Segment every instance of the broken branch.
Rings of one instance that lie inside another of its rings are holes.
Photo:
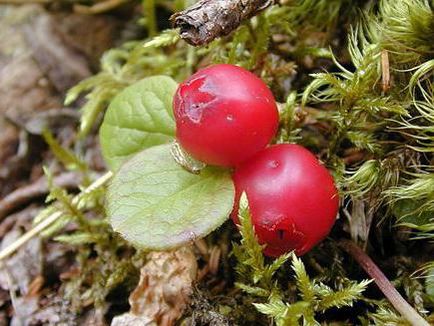
[[[194,5],[181,12],[174,14],[170,19],[174,27],[180,28],[180,37],[190,44],[195,46],[208,44],[216,38],[227,35],[237,28],[243,20],[248,19],[256,15],[261,11],[273,4],[275,0],[201,0]]]

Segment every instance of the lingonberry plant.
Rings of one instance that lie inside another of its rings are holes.
[[[235,208],[231,218],[238,224],[238,207],[241,194],[245,192],[248,197],[252,222],[260,243],[265,245],[264,253],[270,256],[276,257],[293,250],[299,255],[303,255],[319,242],[326,237],[334,223],[339,205],[339,197],[333,179],[326,168],[322,166],[313,154],[301,146],[292,144],[280,144],[268,148],[258,153],[236,169],[233,177],[236,191]]]
[[[304,254],[327,235],[333,225],[337,212],[339,200],[332,178],[328,172],[309,151],[297,145],[281,144],[265,149],[276,131],[278,122],[278,112],[272,93],[260,79],[245,69],[231,65],[215,65],[198,71],[176,89],[176,83],[168,77],[158,76],[147,78],[127,88],[113,100],[106,114],[100,133],[103,152],[112,169],[117,171],[108,191],[107,209],[114,229],[135,245],[147,249],[164,249],[173,248],[206,235],[222,224],[228,217],[231,210],[236,221],[239,197],[245,191],[251,203],[253,221],[260,243],[267,244],[264,253],[274,257],[293,250],[299,255]],[[175,134],[183,149],[194,157],[207,163],[229,167],[237,165],[233,179],[235,183],[236,193],[228,170],[209,167],[194,175],[183,169],[170,155],[170,146],[163,144],[172,139]],[[152,236],[142,237],[150,227],[154,230]],[[118,136],[120,132],[130,135],[120,140]],[[173,98],[173,117],[171,110]]]
[[[279,121],[277,107],[273,95],[264,82],[252,73],[240,67],[226,64],[218,64],[198,71],[179,86],[174,98],[173,106],[176,124],[176,136],[181,145],[195,158],[208,164],[231,167],[241,163],[266,146],[276,133]]]

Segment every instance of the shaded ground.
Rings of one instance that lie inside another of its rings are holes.
[[[55,163],[41,136],[43,129],[50,128],[62,145],[70,146],[74,140],[79,113],[76,107],[64,108],[63,103],[65,91],[98,69],[99,58],[105,50],[114,46],[119,35],[120,20],[114,17],[81,15],[54,11],[49,13],[40,5],[0,6],[0,196],[0,230],[1,248],[12,242],[31,227],[32,220],[43,207],[43,200],[48,191],[48,186],[41,167],[46,166],[57,176],[55,183],[70,189],[76,188],[79,180],[75,173],[64,173],[59,165]],[[67,325],[73,324],[76,317],[67,314],[68,306],[57,294],[59,278],[72,272],[73,260],[72,248],[58,243],[44,243],[38,238],[34,238],[8,260],[0,275],[0,325],[56,324],[68,316],[71,320],[63,320]],[[104,169],[94,138],[90,137],[85,145],[92,150],[86,152],[86,161],[97,170]]]

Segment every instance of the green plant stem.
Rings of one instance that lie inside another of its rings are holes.
[[[50,215],[21,236],[21,237],[2,250],[0,252],[0,262],[12,254],[31,239],[40,233],[44,230],[51,225],[62,216],[63,216],[63,212],[57,211]],[[79,194],[73,198],[73,204],[78,205],[82,197],[86,194],[93,191],[98,188],[102,186],[110,180],[113,175],[113,172],[107,172]]]
[[[351,104],[346,106],[342,109],[341,107],[340,112],[342,116],[343,124],[344,124],[342,128],[337,128],[336,132],[332,135],[330,142],[328,153],[327,157],[329,161],[337,156],[337,154],[336,154],[338,150],[341,145],[342,141],[346,134],[348,130],[349,126],[351,126],[353,122],[351,116],[349,112],[353,106],[353,104]]]
[[[186,45],[188,46],[187,54],[186,69],[187,76],[191,75],[193,72],[193,66],[195,65],[196,61],[196,52],[194,47],[190,45]]]
[[[415,326],[429,326],[428,322],[405,300],[379,268],[365,252],[353,242],[348,240],[342,240],[339,244],[341,248],[353,257],[365,271],[374,281],[385,296],[399,313],[410,323]]]
[[[144,10],[146,15],[147,21],[148,32],[150,37],[154,37],[157,33],[156,15],[155,8],[155,0],[144,0],[143,3]]]

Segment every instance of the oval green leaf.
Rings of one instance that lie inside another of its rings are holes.
[[[172,100],[178,84],[168,76],[153,76],[144,79],[126,88],[113,99],[105,115],[104,120],[100,129],[100,139],[103,156],[110,169],[114,171],[127,159],[136,153],[149,147],[162,144],[172,140],[175,134],[175,124],[172,109]]]
[[[135,155],[121,166],[108,188],[107,197],[107,212],[113,229],[118,232],[128,241],[137,247],[150,250],[165,250],[177,247],[201,237],[205,236],[221,225],[228,217],[233,207],[234,193],[234,186],[228,171],[210,167],[204,168],[199,175],[189,173],[175,162],[170,153],[170,145],[166,144],[147,149]]]

